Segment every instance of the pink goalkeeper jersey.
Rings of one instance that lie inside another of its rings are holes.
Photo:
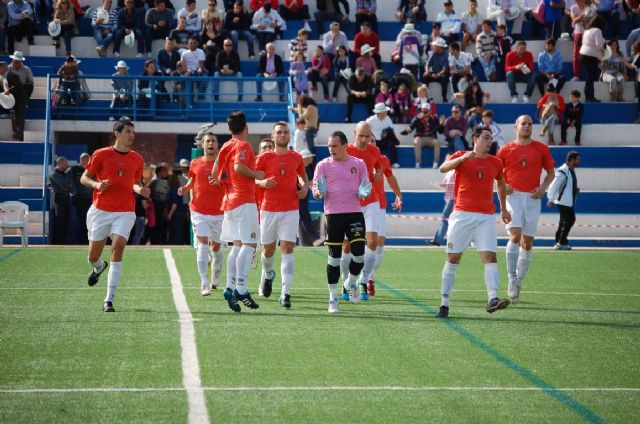
[[[316,168],[313,180],[313,188],[317,187],[317,183],[322,176],[326,178],[327,192],[324,198],[324,214],[331,214],[362,212],[358,195],[358,189],[360,184],[363,179],[369,181],[366,164],[362,160],[349,155],[346,161],[337,161],[330,157],[326,158],[319,162]]]

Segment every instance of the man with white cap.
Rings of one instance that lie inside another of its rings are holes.
[[[406,135],[415,130],[415,136],[413,141],[415,149],[415,168],[421,168],[422,147],[430,147],[434,149],[433,166],[434,169],[438,168],[440,153],[440,144],[436,133],[443,133],[444,129],[443,122],[439,120],[431,114],[431,106],[428,102],[421,105],[421,112],[411,122],[408,128],[401,132],[402,135]]]
[[[420,61],[424,50],[421,33],[416,30],[413,23],[406,23],[397,38],[396,43],[397,56],[392,57],[392,61],[399,63],[401,67],[410,70],[417,80],[419,76]]]
[[[30,99],[34,89],[34,79],[32,71],[29,67],[24,64],[25,60],[23,53],[19,51],[15,51],[10,57],[12,60],[9,66],[10,71],[18,75],[22,84],[23,84],[26,94],[27,101]]]
[[[120,60],[115,67],[116,71],[113,75],[112,86],[114,90],[113,97],[110,107],[110,111],[116,111],[111,113],[110,120],[113,120],[115,115],[122,115],[127,113],[127,109],[131,106],[131,97],[134,86],[134,79],[126,79],[120,77],[127,76],[129,67],[125,61]]]
[[[22,0],[14,0],[7,3],[8,19],[7,33],[8,37],[8,52],[13,54],[15,46],[15,41],[21,41],[26,35],[29,45],[34,45],[35,21],[33,10],[29,2]]]
[[[10,71],[6,62],[2,61],[0,64],[0,77],[2,85],[2,94],[5,96],[12,96],[15,102],[11,110],[11,114],[13,133],[13,138],[16,140],[22,141],[24,137],[24,128],[26,116],[26,106],[27,104],[26,93],[22,84],[18,76],[14,72]]]
[[[374,115],[370,116],[366,121],[369,125],[374,138],[376,146],[381,150],[388,150],[392,168],[399,168],[397,153],[397,148],[398,142],[397,138],[393,132],[393,123],[391,119],[388,115],[390,109],[383,103],[377,103],[373,110]]]
[[[449,53],[446,51],[447,45],[444,39],[439,37],[431,43],[431,45],[433,52],[425,66],[425,72],[423,75],[423,82],[427,85],[432,82],[437,82],[441,85],[443,102],[448,102],[447,93],[448,89],[450,72],[449,71]]]

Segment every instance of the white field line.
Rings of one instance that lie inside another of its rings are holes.
[[[166,264],[170,277],[173,298],[179,317],[183,380],[183,384],[187,393],[188,407],[188,420],[189,424],[210,423],[203,389],[201,385],[200,371],[195,338],[195,329],[193,323],[193,318],[188,306],[184,293],[182,283],[175,262],[170,249],[163,249]]]
[[[327,391],[410,391],[418,392],[441,391],[495,392],[542,392],[546,390],[538,387],[524,387],[480,386],[476,387],[472,386],[275,386],[271,387],[267,386],[260,387],[241,386],[237,387],[201,387],[202,392],[251,392],[274,391],[314,391],[318,392]],[[0,389],[0,393],[26,394],[45,393],[109,393],[132,392],[181,392],[188,389],[179,387],[159,388],[45,388],[23,389]],[[568,387],[566,388],[556,388],[557,391],[570,392],[623,392],[640,393],[640,387]]]

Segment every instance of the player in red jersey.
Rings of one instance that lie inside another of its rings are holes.
[[[191,200],[189,204],[193,233],[196,238],[196,260],[198,272],[201,279],[201,294],[205,296],[209,295],[212,288],[216,289],[219,282],[224,258],[221,242],[221,233],[223,217],[223,213],[221,209],[224,192],[220,186],[210,184],[211,170],[218,155],[219,147],[217,138],[213,132],[213,125],[203,129],[196,137],[197,143],[202,145],[204,155],[191,161],[187,183],[178,189],[178,195],[183,195],[191,191]],[[207,273],[210,251],[213,257],[211,273],[211,285],[208,279]]]
[[[275,150],[266,152],[259,155],[256,162],[256,170],[264,172],[265,178],[255,183],[264,190],[260,206],[260,225],[261,243],[263,247],[261,258],[262,267],[261,284],[261,291],[264,297],[271,296],[273,280],[276,274],[273,268],[274,256],[277,240],[280,244],[282,289],[279,303],[286,308],[291,308],[290,288],[294,272],[294,263],[293,250],[296,242],[299,223],[299,199],[307,194],[308,188],[308,180],[301,155],[295,151],[289,150],[289,146],[291,134],[287,122],[280,121],[274,125],[271,138],[275,144]]]
[[[506,226],[509,233],[509,240],[506,247],[506,260],[509,279],[508,290],[508,295],[513,303],[518,303],[521,285],[525,277],[531,262],[533,242],[536,235],[541,208],[541,199],[555,177],[554,162],[547,144],[531,140],[532,128],[532,119],[527,115],[521,115],[515,122],[517,139],[505,144],[498,152],[497,157],[502,160],[504,167],[505,180],[507,184],[507,208],[512,216],[512,221]],[[540,181],[543,169],[547,174],[541,184]]]
[[[258,148],[258,155],[268,151],[272,151],[275,147],[273,142],[270,137],[266,137],[260,140]],[[257,185],[256,186],[256,201],[258,212],[260,209],[260,205],[262,200],[264,189]],[[257,266],[257,248],[253,255],[250,266],[254,270]],[[259,285],[259,295],[262,296],[261,287]]]
[[[488,153],[492,143],[492,133],[490,128],[477,126],[472,130],[473,151],[456,151],[439,168],[443,174],[455,168],[456,172],[454,210],[449,219],[447,258],[442,272],[441,283],[442,302],[437,316],[443,318],[449,317],[449,299],[455,283],[455,275],[463,253],[472,241],[475,245],[484,264],[484,278],[488,296],[487,312],[492,313],[509,305],[509,299],[499,299],[497,295],[499,284],[499,275],[496,256],[497,244],[496,226],[493,215],[495,211],[493,200],[494,181],[497,182],[498,194],[502,220],[505,224],[511,222],[511,216],[506,207],[506,185],[504,180],[502,161]]]
[[[219,153],[212,171],[212,184],[222,183],[225,193],[222,206],[224,213],[221,240],[232,242],[233,246],[227,258],[227,285],[223,295],[231,309],[236,312],[241,312],[239,301],[251,309],[258,309],[258,304],[252,299],[248,290],[247,279],[249,272],[251,260],[257,246],[259,229],[255,189],[255,179],[264,179],[264,172],[255,170],[255,157],[252,146],[247,142],[248,132],[246,117],[242,111],[236,111],[229,114],[227,121],[232,137],[222,148]]]
[[[150,196],[150,189],[141,184],[144,161],[141,155],[131,149],[135,135],[134,123],[128,118],[122,117],[112,125],[115,141],[114,146],[100,149],[94,152],[80,180],[83,185],[93,189],[93,203],[87,215],[87,224],[89,245],[88,250],[88,261],[93,268],[88,278],[88,286],[94,286],[109,264],[101,258],[108,236],[112,240],[110,257],[111,263],[107,279],[107,293],[103,305],[103,312],[114,312],[113,300],[121,277],[123,253],[132,228],[135,222],[135,193],[147,198]]]

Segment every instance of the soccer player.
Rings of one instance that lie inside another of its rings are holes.
[[[255,190],[255,179],[264,179],[264,172],[255,170],[255,156],[251,145],[247,142],[248,130],[246,117],[242,111],[235,111],[228,114],[227,123],[233,138],[224,144],[219,153],[212,171],[212,184],[222,184],[225,192],[222,207],[224,213],[221,240],[232,242],[233,246],[227,258],[227,275],[226,288],[223,294],[231,310],[239,313],[241,309],[238,300],[251,309],[256,309],[260,306],[253,300],[248,290],[247,279],[249,272],[251,259],[256,249],[259,229]]]
[[[178,189],[178,195],[183,195],[191,191],[191,200],[189,204],[193,233],[196,238],[196,259],[197,267],[201,280],[201,294],[206,297],[211,293],[211,289],[216,289],[219,283],[224,257],[220,239],[223,219],[222,204],[224,193],[222,187],[210,183],[211,170],[218,155],[219,145],[216,137],[213,133],[213,126],[209,126],[202,129],[196,138],[197,143],[202,145],[204,156],[194,159],[191,163],[186,184]],[[210,250],[213,257],[211,273],[211,286],[207,276]]]
[[[497,295],[499,284],[499,274],[496,255],[497,245],[496,227],[493,215],[495,211],[493,196],[494,181],[496,180],[502,221],[506,224],[512,219],[506,207],[506,185],[504,180],[502,161],[489,154],[492,142],[492,133],[489,128],[477,126],[472,130],[473,151],[456,151],[439,168],[443,174],[455,168],[456,172],[454,210],[449,219],[447,258],[442,272],[441,283],[442,302],[437,317],[446,318],[449,314],[449,299],[455,283],[455,276],[463,253],[472,241],[475,245],[484,264],[484,278],[488,296],[487,312],[492,313],[509,305],[509,299],[499,299]]]
[[[267,151],[270,151],[274,149],[274,144],[270,137],[266,137],[261,140],[258,147],[258,154],[261,154]],[[261,205],[264,190],[258,184],[256,187],[256,202],[258,210],[260,210],[260,203]],[[254,270],[257,266],[257,248],[253,255],[250,266]],[[258,292],[261,297],[262,295],[261,286],[259,286]]]
[[[107,293],[103,305],[103,312],[116,312],[113,303],[117,287],[119,286],[122,269],[123,252],[136,218],[134,192],[146,198],[150,197],[150,189],[141,183],[144,161],[142,156],[131,149],[135,135],[134,123],[127,117],[122,117],[112,125],[115,141],[114,146],[100,149],[94,152],[80,180],[81,184],[93,189],[93,202],[87,214],[87,224],[89,245],[88,250],[88,261],[93,269],[88,278],[88,286],[94,286],[98,281],[101,274],[106,270],[108,263],[100,258],[109,236],[112,240],[110,257],[111,263],[107,278]]]
[[[347,147],[348,141],[346,135],[340,131],[333,132],[328,141],[329,157],[319,162],[314,173],[312,191],[314,198],[324,198],[324,210],[327,229],[326,245],[329,249],[327,276],[330,295],[328,313],[339,313],[339,307],[337,291],[338,281],[340,277],[340,262],[343,241],[346,237],[350,245],[351,253],[349,287],[351,299],[354,304],[360,302],[356,292],[355,276],[359,275],[364,265],[365,231],[365,222],[359,200],[370,196],[372,188],[365,163],[361,160],[347,154]]]
[[[266,152],[259,155],[256,162],[256,170],[264,172],[265,178],[255,183],[264,189],[260,209],[260,232],[263,249],[261,257],[262,268],[261,283],[261,291],[264,297],[270,297],[272,290],[272,286],[276,273],[273,269],[274,255],[277,241],[280,241],[281,263],[280,269],[282,282],[282,289],[279,303],[287,309],[291,307],[290,289],[294,272],[294,263],[293,250],[296,242],[299,222],[299,198],[306,195],[308,188],[308,180],[301,155],[289,149],[291,135],[287,122],[280,121],[275,124],[272,131],[272,139],[275,144],[275,150]]]
[[[554,166],[554,161],[547,145],[531,139],[532,129],[532,118],[527,115],[520,115],[515,122],[517,138],[503,146],[498,152],[497,157],[502,160],[504,167],[504,175],[507,186],[507,208],[512,216],[512,220],[506,227],[509,233],[509,240],[506,247],[506,263],[509,280],[508,287],[508,295],[513,304],[518,302],[522,283],[526,275],[532,259],[532,250],[534,238],[536,234],[541,208],[541,199],[555,177]],[[542,169],[547,173],[542,183],[540,183]]]

